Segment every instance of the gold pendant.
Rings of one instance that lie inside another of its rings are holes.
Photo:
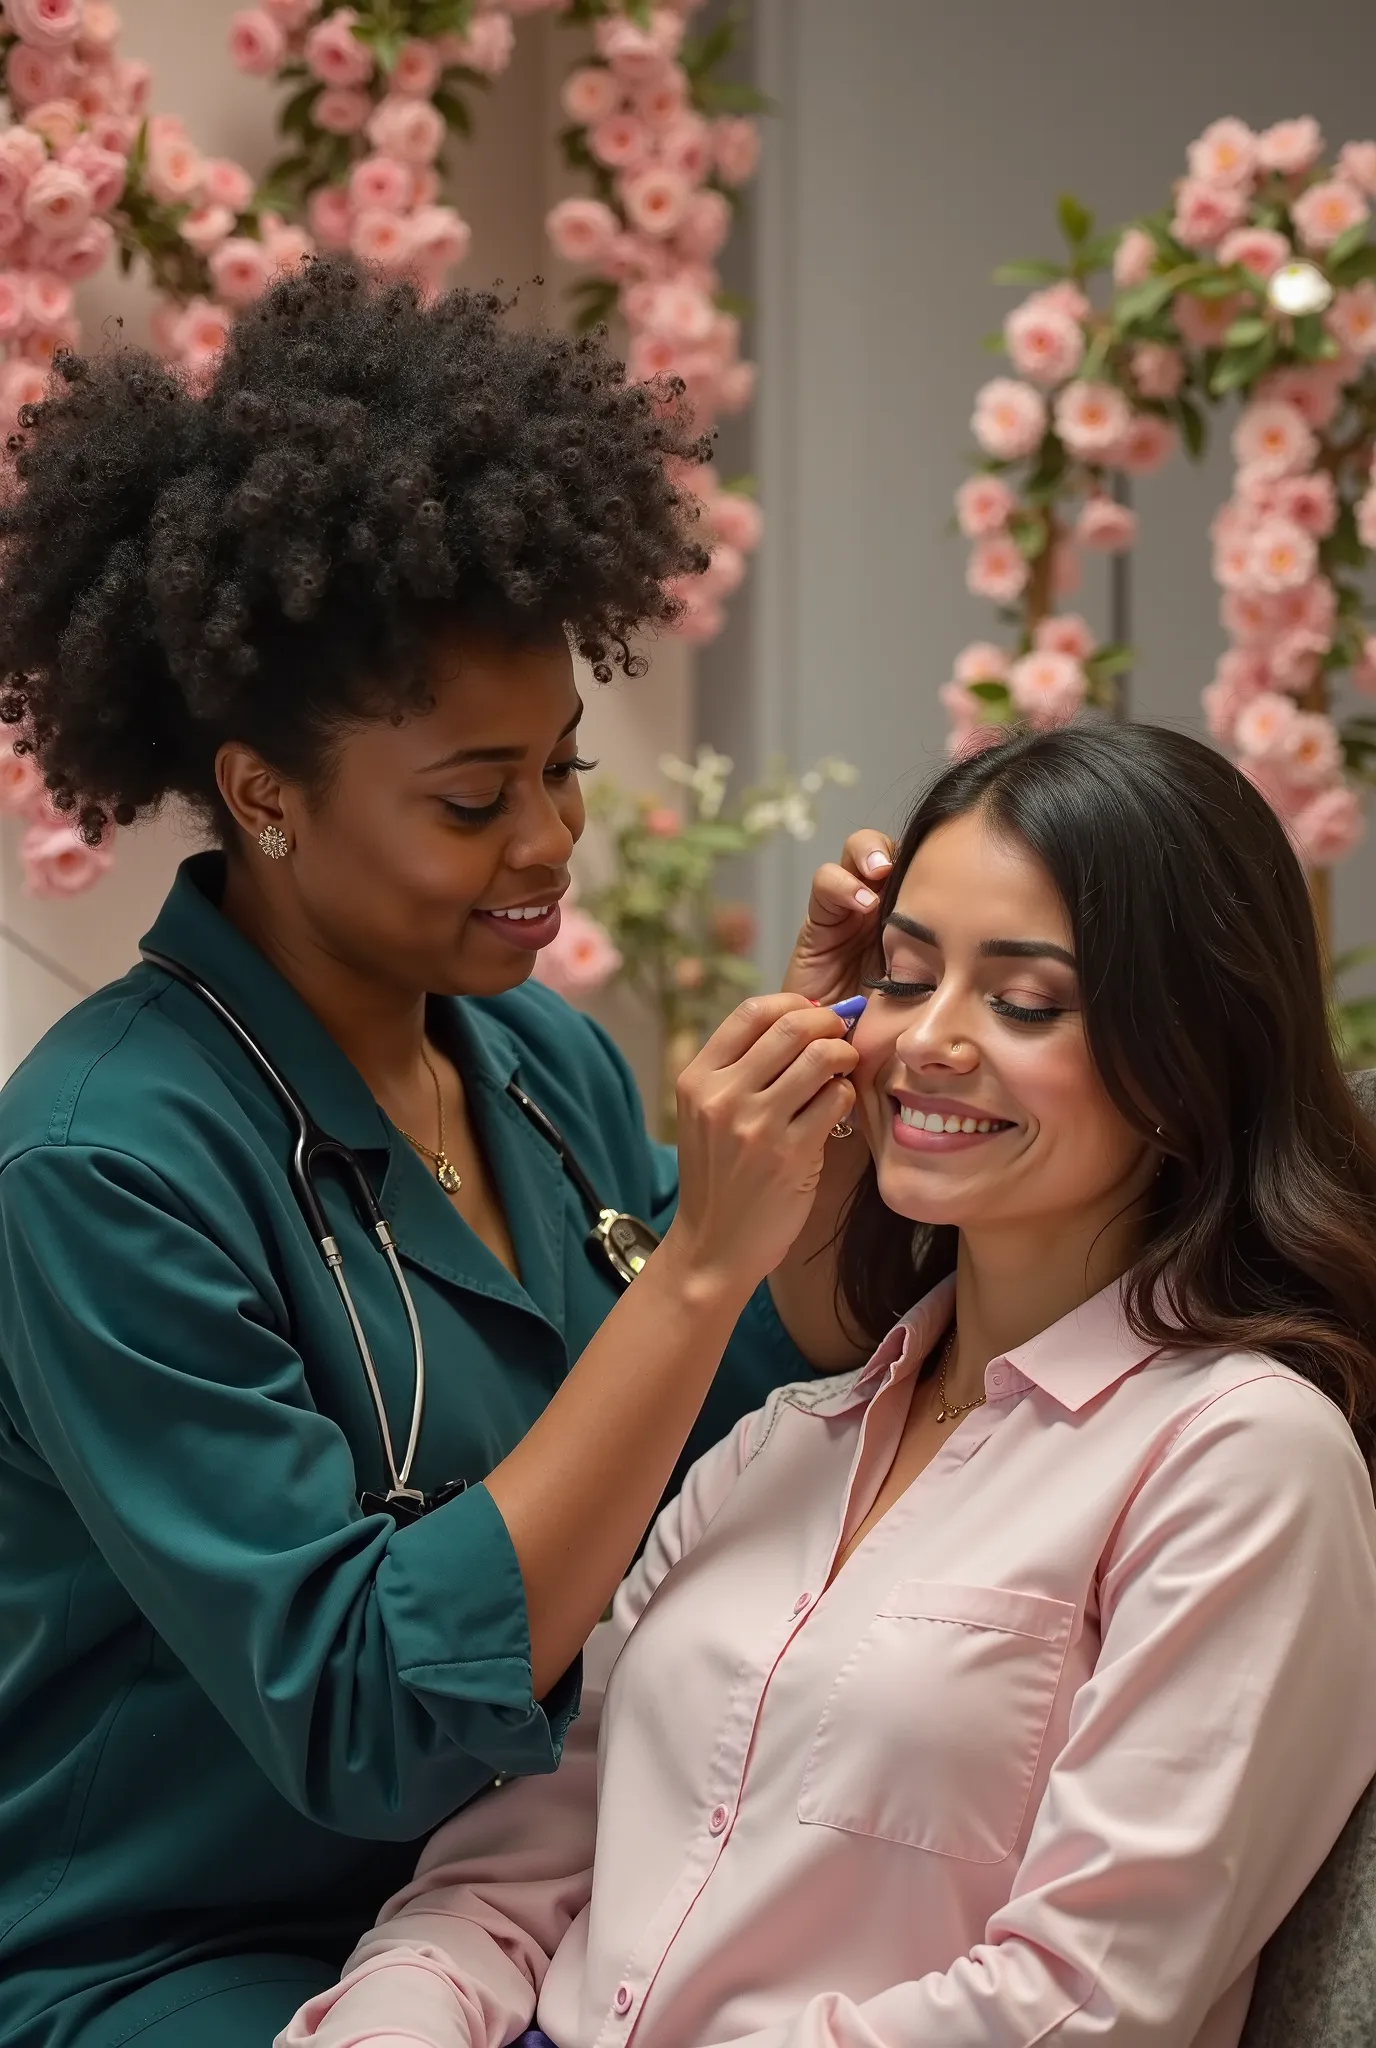
[[[461,1175],[444,1154],[440,1153],[436,1156],[435,1171],[437,1180],[442,1189],[449,1195],[454,1195],[462,1189]]]

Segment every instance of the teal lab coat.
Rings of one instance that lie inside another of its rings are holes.
[[[327,1131],[362,1154],[395,1235],[425,1335],[429,1386],[414,1478],[427,1491],[460,1477],[469,1490],[409,1527],[359,1509],[360,1488],[387,1489],[377,1424],[343,1310],[291,1191],[286,1119],[246,1055],[198,998],[146,964],[82,1004],[45,1036],[0,1099],[0,2048],[264,2048],[303,1997],[326,1983],[438,1822],[500,1775],[551,1771],[577,1702],[577,1671],[537,1702],[518,1559],[482,1478],[527,1431],[614,1303],[615,1287],[586,1251],[587,1214],[555,1153],[504,1092],[511,1076],[552,1117],[603,1197],[663,1228],[676,1200],[674,1154],[649,1140],[627,1066],[598,1027],[534,984],[497,999],[434,1003],[431,1026],[452,1043],[516,1246],[519,1281],[482,1245],[380,1111],[357,1071],[267,961],[220,916],[221,859],[205,854],[183,867],[149,941],[207,981],[242,1017]],[[412,1345],[386,1266],[341,1191],[323,1192],[377,1365],[396,1443],[405,1444],[412,1406]],[[780,1382],[807,1374],[762,1288],[739,1323],[688,1455],[704,1448]]]

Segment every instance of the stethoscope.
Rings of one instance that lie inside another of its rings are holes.
[[[357,1153],[324,1131],[242,1021],[218,995],[181,963],[144,947],[141,957],[194,994],[215,1014],[248,1055],[296,1130],[289,1170],[295,1196],[321,1256],[338,1290],[372,1400],[391,1487],[385,1495],[365,1489],[359,1499],[365,1514],[387,1513],[399,1522],[410,1522],[466,1491],[467,1481],[452,1480],[429,1496],[409,1483],[424,1414],[426,1369],[424,1343],[416,1309],[391,1232]],[[413,1352],[413,1406],[405,1453],[398,1463],[380,1383],[366,1334],[348,1286],[341,1253],[316,1191],[315,1174],[331,1169],[347,1189],[360,1222],[375,1236],[407,1316]],[[638,1274],[661,1240],[645,1222],[603,1203],[555,1124],[512,1080],[505,1090],[557,1156],[593,1219],[587,1240],[589,1249],[624,1289]]]

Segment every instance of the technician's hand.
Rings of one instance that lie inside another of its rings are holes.
[[[728,1280],[748,1292],[780,1262],[808,1217],[819,1180],[828,1133],[854,1106],[854,1090],[848,1077],[858,1061],[840,1018],[795,993],[750,998],[725,1020],[677,1083],[680,1202],[665,1247],[704,1275]]]
[[[862,830],[848,837],[839,862],[824,864],[814,875],[807,912],[784,979],[784,988],[825,1005],[857,993],[864,974],[871,970],[877,952],[879,896],[893,868],[893,842],[875,830]]]

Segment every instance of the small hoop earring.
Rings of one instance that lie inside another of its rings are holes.
[[[285,858],[289,851],[289,844],[285,833],[279,825],[271,824],[262,829],[258,837],[258,843],[262,852],[269,860],[278,861]]]
[[[839,1139],[847,1139],[853,1135],[853,1127],[848,1121],[842,1120],[832,1126],[830,1136]]]

